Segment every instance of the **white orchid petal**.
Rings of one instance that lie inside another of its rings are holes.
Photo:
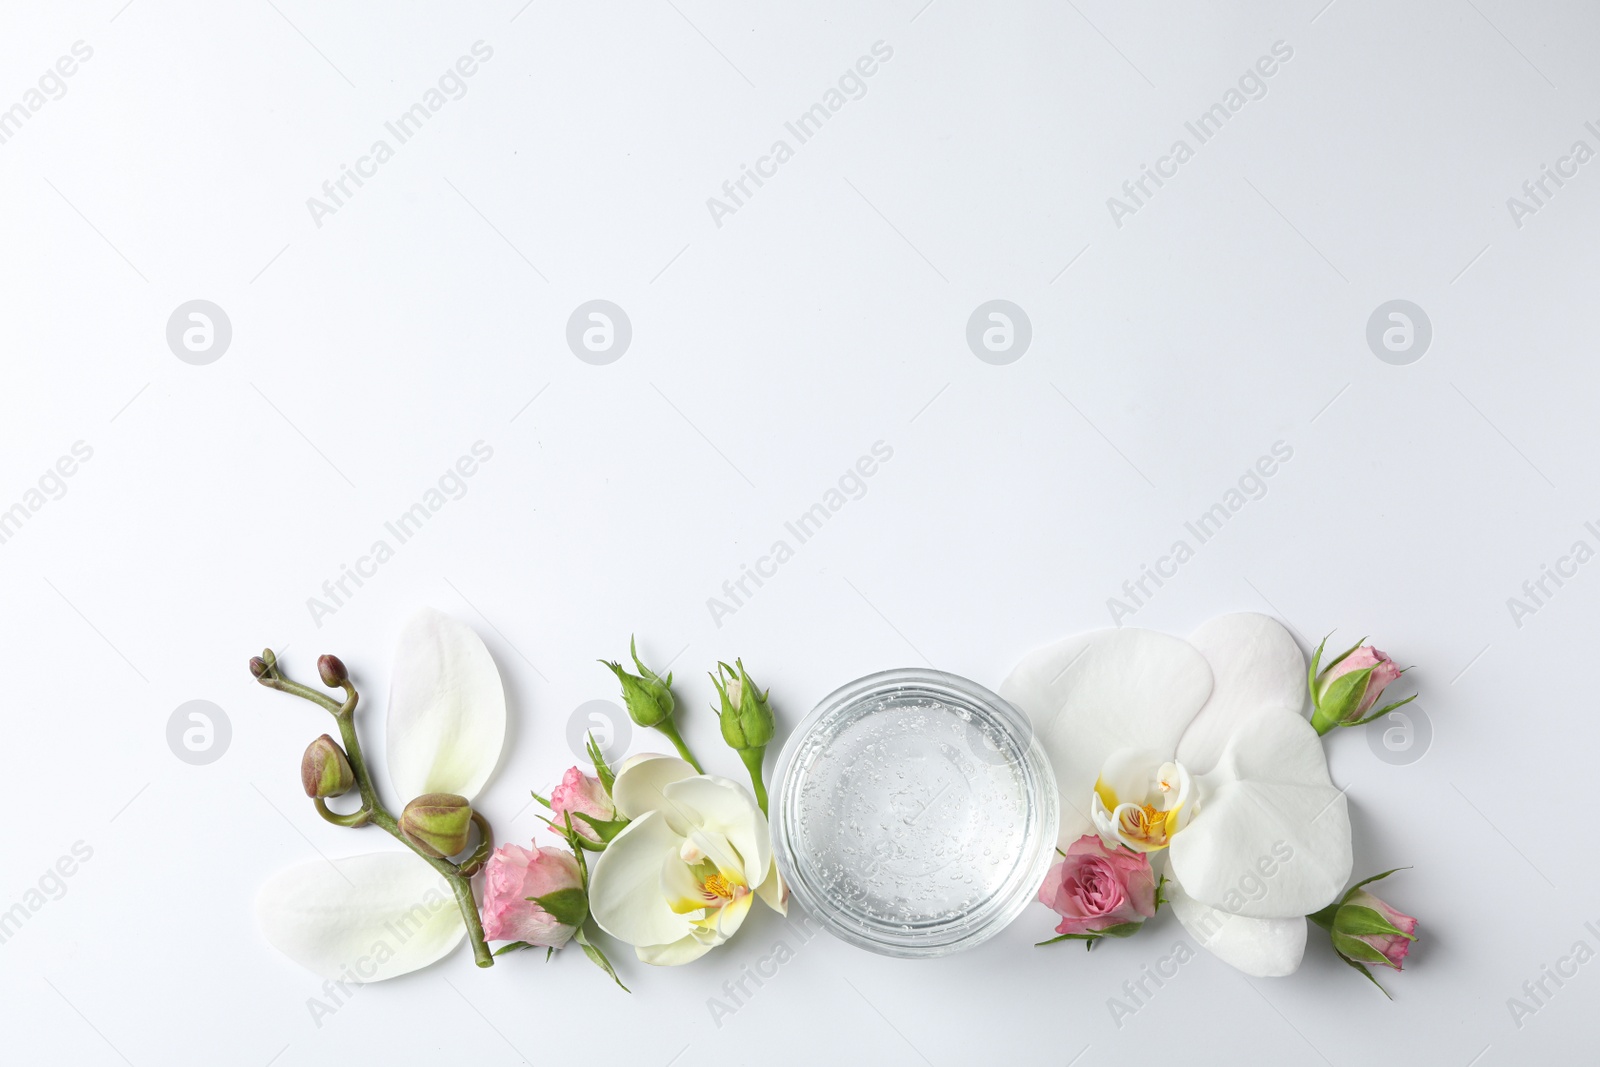
[[[1248,728],[1256,716],[1282,710],[1300,714],[1307,698],[1306,661],[1292,635],[1280,623],[1262,614],[1239,613],[1212,618],[1194,631],[1188,640],[1209,662],[1215,681],[1209,698],[1177,745],[1177,759],[1197,775],[1213,770],[1229,738]]]
[[[1192,823],[1175,835],[1169,852],[1173,875],[1194,899],[1236,914],[1260,918],[1304,916],[1329,904],[1347,883],[1352,865],[1350,824],[1345,799],[1330,781],[1320,736],[1300,714],[1282,709],[1252,718],[1249,726],[1230,740],[1215,771],[1203,779],[1204,800]]]
[[[472,799],[483,786],[498,762],[506,733],[506,707],[501,677],[484,643],[471,628],[431,608],[423,608],[410,619],[403,630],[395,653],[387,720],[387,764],[391,782],[402,803],[424,793],[453,793]]]
[[[646,812],[613,839],[595,862],[589,886],[591,913],[603,930],[633,945],[661,945],[676,941],[690,931],[691,923],[671,910],[662,891],[663,861],[676,857],[682,840],[660,812]]]
[[[1235,968],[1253,977],[1279,977],[1291,974],[1300,966],[1307,938],[1307,921],[1301,916],[1276,919],[1250,918],[1221,911],[1195,900],[1183,891],[1181,884],[1169,880],[1166,892],[1174,913],[1185,928],[1201,945]]]
[[[781,915],[787,916],[788,889],[782,878],[776,863],[770,865],[768,877],[756,888],[757,895],[770,907]]]
[[[670,813],[675,813],[708,830],[714,831],[729,842],[738,854],[736,863],[729,862],[735,858],[718,854],[706,849],[708,856],[721,867],[744,873],[746,884],[754,883],[770,866],[772,854],[768,826],[751,793],[737,782],[714,776],[693,776],[667,785],[664,790]]]
[[[692,935],[687,935],[677,940],[666,944],[639,946],[635,948],[636,957],[645,964],[656,966],[678,966],[692,962],[709,952],[717,942],[703,940]]]
[[[1123,748],[1153,749],[1170,759],[1184,731],[1211,693],[1212,673],[1204,657],[1184,640],[1157,632],[1131,628],[1098,631],[1069,638],[1033,652],[1020,662],[1000,689],[1001,695],[1027,713],[1054,769],[1062,800],[1058,841],[1063,848],[1094,829],[1090,813],[1091,791],[1107,757]]]
[[[256,902],[257,920],[268,942],[297,963],[321,976],[366,982],[385,980],[427,966],[450,952],[465,935],[465,924],[447,881],[411,852],[382,852],[329,861],[318,858],[276,873],[262,888]]]
[[[619,812],[626,818],[636,819],[650,812],[660,810],[668,806],[664,790],[671,783],[693,776],[695,772],[687,762],[677,757],[657,754],[641,754],[628,758],[617,772],[612,791],[612,798]],[[675,830],[681,834],[687,830],[687,824],[667,812]]]

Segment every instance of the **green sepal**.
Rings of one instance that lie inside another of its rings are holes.
[[[591,731],[585,734],[586,742],[586,752],[594,768],[596,776],[610,797],[616,775],[607,762]]]
[[[563,925],[581,927],[589,915],[587,896],[583,888],[574,887],[556,891],[542,896],[525,898],[537,904],[557,921]]]
[[[1359,938],[1335,932],[1331,938],[1333,946],[1338,954],[1347,960],[1353,960],[1365,963],[1375,963],[1387,966],[1392,966],[1383,954],[1363,940]]]
[[[1315,699],[1316,709],[1313,716],[1313,725],[1317,725],[1322,733],[1328,728],[1344,725],[1345,716],[1360,704],[1374,667],[1369,667],[1343,674],[1331,682],[1320,697]],[[1318,724],[1327,724],[1326,728]]]
[[[620,980],[611,964],[601,949],[591,943],[580,926],[574,933],[574,939],[580,946],[588,958],[599,967],[625,992],[632,993]]]
[[[1137,922],[1118,924],[1096,931],[1097,935],[1104,936],[1122,938],[1130,937],[1140,931],[1143,921]]]
[[[1384,716],[1398,708],[1416,699],[1419,694],[1413,694],[1405,699],[1389,704],[1374,711],[1364,718],[1344,725],[1351,726],[1357,726],[1369,723]]]
[[[517,950],[536,947],[525,941],[514,941],[500,947],[492,952],[493,956],[497,957]]]
[[[610,842],[632,823],[626,818],[615,820],[602,820],[581,812],[570,812],[571,816],[582,821],[595,831],[600,839],[597,847],[590,848],[591,851],[603,851],[604,845]],[[589,845],[597,845],[592,840]]]
[[[1397,928],[1378,911],[1361,905],[1345,904],[1340,907],[1332,928],[1332,932],[1359,937],[1365,935],[1399,936],[1412,941],[1417,940],[1415,935],[1407,934]]]
[[[1341,956],[1340,958],[1349,966],[1358,971],[1362,974],[1389,999],[1394,999],[1377,980],[1366,966],[1356,961]]]
[[[1086,942],[1086,949],[1092,948],[1094,943],[1100,939],[1100,935],[1091,933],[1083,934],[1062,934],[1042,942],[1036,943],[1035,947],[1041,947],[1067,940],[1081,940]]]
[[[1403,870],[1412,869],[1408,866],[1390,869],[1357,882],[1348,889],[1340,900],[1341,904],[1346,901],[1358,890],[1371,883],[1384,879],[1397,872]]]

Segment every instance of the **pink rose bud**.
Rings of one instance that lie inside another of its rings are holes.
[[[1156,913],[1156,883],[1147,855],[1120,848],[1108,848],[1098,836],[1085,835],[1067,849],[1065,856],[1050,869],[1037,899],[1062,917],[1056,931],[1064,937],[1091,938],[1113,930],[1112,936],[1128,936],[1134,929],[1116,930],[1112,928],[1136,926]]]
[[[1340,956],[1377,985],[1367,965],[1376,964],[1399,971],[1416,937],[1417,919],[1399,911],[1366,890],[1365,886],[1389,876],[1392,870],[1358,883],[1334,904],[1307,917],[1329,931],[1333,946]]]
[[[1314,711],[1311,724],[1322,734],[1335,727],[1357,725],[1393,710],[1414,699],[1415,695],[1372,712],[1383,691],[1403,674],[1387,654],[1370,645],[1361,645],[1345,652],[1314,677],[1311,688]],[[1316,672],[1324,646],[1319,645],[1312,662],[1312,671]]]
[[[486,940],[522,941],[530,945],[561,949],[587,918],[587,905],[579,867],[573,855],[551,846],[530,850],[508,844],[495,849],[484,871],[481,916]]]
[[[564,825],[564,816],[570,813],[572,828],[590,841],[601,841],[600,834],[585,820],[576,816],[581,814],[589,816],[598,821],[615,821],[618,817],[614,802],[598,778],[585,774],[575,765],[566,771],[560,784],[553,789],[550,796],[550,807],[552,811],[552,821],[558,826]]]

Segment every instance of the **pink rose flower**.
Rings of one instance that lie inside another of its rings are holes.
[[[576,859],[568,852],[552,847],[543,847],[533,851],[509,844],[496,848],[485,868],[480,912],[486,940],[524,941],[537,946],[562,948],[577,928],[559,922],[529,897],[543,897],[558,891],[582,887],[582,878]]]
[[[1364,717],[1376,704],[1379,697],[1385,688],[1400,677],[1401,671],[1387,654],[1370,645],[1359,647],[1348,656],[1327,670],[1321,680],[1322,689],[1339,677],[1350,672],[1373,668],[1360,702],[1352,711],[1346,713],[1346,718],[1357,719]]]
[[[598,833],[584,820],[576,817],[579,812],[601,821],[611,821],[617,818],[616,806],[598,778],[585,774],[575,765],[566,771],[560,784],[551,791],[550,802],[552,813],[551,820],[559,826],[564,825],[564,813],[573,813],[572,826],[579,834],[592,841],[600,840]]]
[[[1402,964],[1415,938],[1417,919],[1400,912],[1364,889],[1358,889],[1346,896],[1341,906],[1368,908],[1382,916],[1398,933],[1345,934],[1341,935],[1363,943],[1383,957],[1383,962],[1397,971],[1402,970]]]
[[[1098,836],[1085,835],[1067,849],[1065,856],[1051,868],[1039,893],[1039,901],[1063,917],[1055,932],[1059,934],[1080,934],[1097,932],[1116,925],[1141,922],[1155,914],[1156,885],[1148,856],[1120,848],[1109,849]]]

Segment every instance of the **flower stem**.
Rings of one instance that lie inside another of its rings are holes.
[[[761,811],[764,815],[768,814],[768,796],[763,780],[763,766],[765,746],[754,748],[737,749],[738,754],[746,766],[751,778],[755,796]]]
[[[655,728],[664,734],[673,744],[680,756],[693,767],[697,774],[704,774],[702,767],[689,750],[681,736],[672,717],[669,715],[656,724]]]
[[[275,658],[264,654],[268,664],[267,672],[256,679],[263,685],[307,700],[324,708],[335,717],[346,754],[357,782],[362,805],[358,811],[346,816],[333,815],[319,799],[319,812],[330,821],[359,826],[366,822],[379,826],[435,869],[450,885],[468,932],[477,966],[491,967],[495,959],[486,944],[478,908],[471,886],[471,873],[477,869],[470,862],[460,867],[446,859],[428,856],[401,831],[397,820],[383,805],[378,796],[362,751],[354,720],[359,694],[347,679],[342,686],[346,695],[342,703],[321,692],[289,679],[282,674]],[[476,817],[483,839],[473,859],[491,846],[488,822]],[[361,822],[353,821],[364,816]]]

